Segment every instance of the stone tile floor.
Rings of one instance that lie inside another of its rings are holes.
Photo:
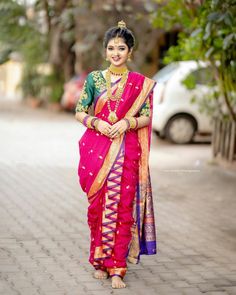
[[[210,144],[198,143],[182,146],[177,146],[166,143],[153,136],[150,163],[151,168],[155,208],[158,246],[158,254],[153,256],[142,256],[140,265],[128,264],[129,270],[125,278],[127,288],[120,290],[113,290],[110,285],[110,280],[98,281],[92,278],[93,269],[88,262],[89,234],[86,218],[87,201],[78,184],[77,174],[78,154],[77,142],[84,129],[74,119],[73,115],[65,113],[51,113],[45,110],[33,110],[21,105],[0,102],[0,256],[0,295],[32,295],[36,294],[51,295],[102,295],[113,294],[126,295],[130,294],[187,295],[204,294],[211,295],[236,294],[236,221],[235,217],[236,207],[236,171],[212,165]]]

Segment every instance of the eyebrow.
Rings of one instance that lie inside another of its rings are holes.
[[[108,45],[108,47],[115,47],[117,45],[114,46],[112,45]],[[117,47],[125,47],[125,45],[120,45]]]

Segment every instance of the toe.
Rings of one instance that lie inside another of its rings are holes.
[[[118,283],[113,280],[112,283],[112,288],[118,288],[117,284]]]
[[[120,289],[121,288],[125,288],[126,286],[126,285],[121,278],[113,278],[112,281],[112,288]]]
[[[107,273],[104,271],[98,270],[94,272],[94,277],[97,279],[106,279],[107,277]]]

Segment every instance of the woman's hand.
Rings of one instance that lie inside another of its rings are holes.
[[[113,125],[111,125],[111,127],[109,131],[109,134],[108,134],[110,138],[114,138],[119,136],[124,133],[127,129],[128,128],[127,123],[124,119],[121,119],[121,120],[117,122]]]
[[[103,134],[109,137],[110,137],[109,134],[110,130],[112,126],[107,122],[100,119],[99,120],[97,124],[97,128],[96,129]]]

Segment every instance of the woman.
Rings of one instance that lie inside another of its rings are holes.
[[[117,27],[110,28],[106,33],[104,39],[104,46],[106,53],[106,59],[110,62],[110,66],[104,71],[94,71],[88,74],[84,84],[83,90],[76,107],[76,119],[85,125],[87,129],[79,142],[80,158],[78,173],[82,189],[87,194],[89,203],[88,212],[88,222],[91,232],[90,256],[89,260],[96,270],[94,274],[94,278],[103,279],[111,276],[113,288],[122,288],[126,286],[123,279],[127,270],[126,257],[130,263],[139,263],[140,254],[156,254],[155,228],[151,187],[148,163],[151,130],[153,89],[155,85],[154,81],[136,72],[129,71],[126,65],[131,56],[135,41],[133,33],[127,28],[124,22],[120,21]],[[89,108],[93,110],[93,115],[88,115]]]

